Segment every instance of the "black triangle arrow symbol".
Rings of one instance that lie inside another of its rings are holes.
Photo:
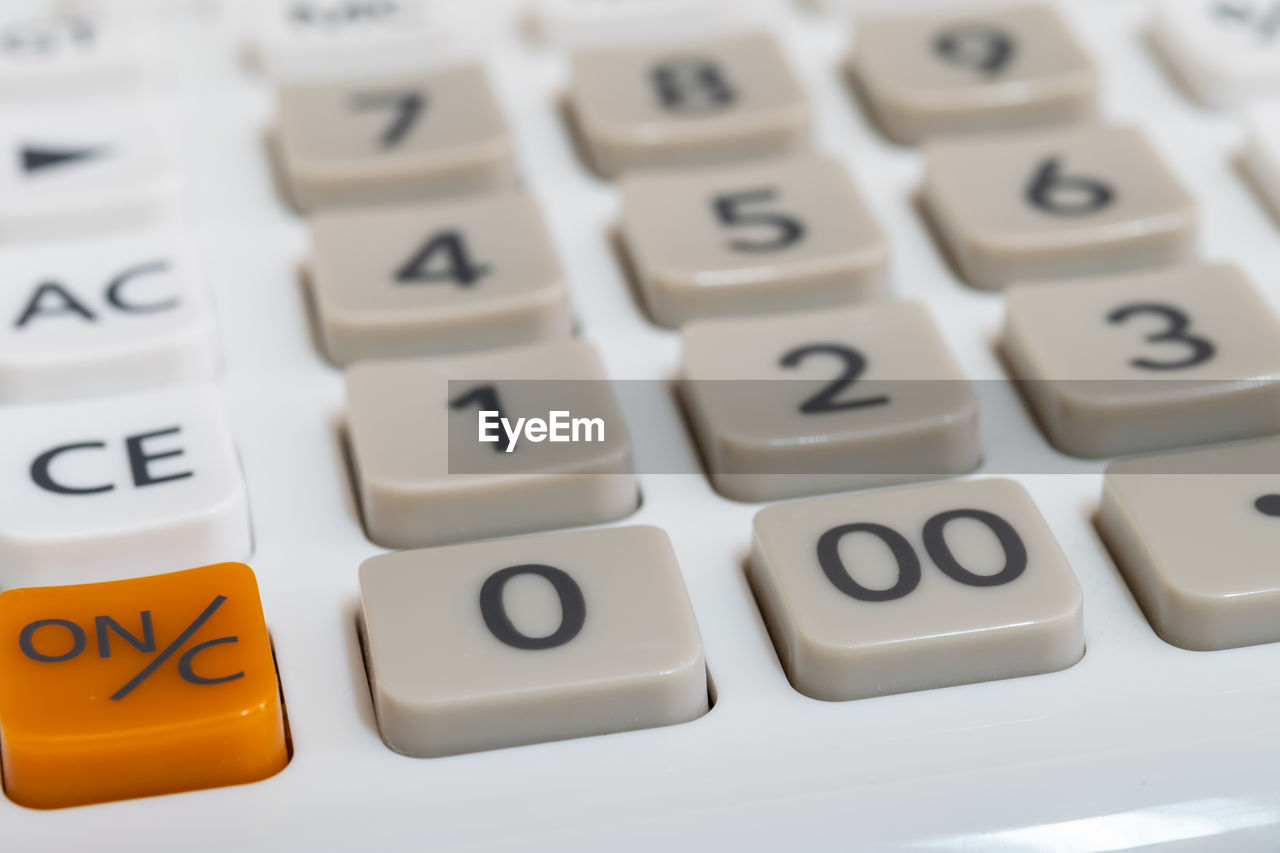
[[[43,145],[23,145],[21,152],[23,172],[30,173],[68,163],[82,161],[100,156],[106,150],[102,146],[82,148],[59,148]]]

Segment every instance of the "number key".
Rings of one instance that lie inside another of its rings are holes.
[[[889,251],[883,233],[859,198],[843,165],[828,158],[805,156],[758,164],[638,175],[623,180],[622,236],[650,315],[662,325],[675,326],[693,319],[718,315],[756,313],[850,302],[880,295],[885,291]]]
[[[1074,665],[1084,652],[1081,589],[1056,540],[1024,489],[1010,480],[986,479],[792,503],[764,509],[756,515],[748,576],[789,680],[798,691],[823,700],[844,700],[1055,671]]]
[[[1097,76],[1092,64],[1052,7],[1042,4],[1015,4],[993,9],[968,10],[958,13],[868,16],[857,21],[855,50],[849,69],[885,133],[899,142],[913,143],[927,137],[947,133],[997,130],[1078,120],[1092,112],[1097,89]]]
[[[433,354],[507,346],[569,336],[572,323],[565,280],[536,204],[528,197],[513,192],[445,202],[323,212],[311,219],[312,254],[310,275],[323,343],[332,361],[345,365],[361,359]]]
[[[1138,130],[1119,126],[1089,125],[1054,131],[1023,132],[990,138],[952,139],[928,145],[924,198],[935,225],[965,279],[975,286],[996,289],[1021,279],[1080,275],[1166,265],[1183,259],[1192,252],[1197,218],[1195,204]]]
[[[708,711],[708,690],[700,636],[671,544],[663,532],[650,526],[545,535],[376,556],[361,565],[362,625],[375,707],[383,739],[392,749],[412,756],[430,757],[688,722]]]
[[[751,33],[681,46],[584,51],[573,58],[569,94],[572,116],[595,170],[605,177],[614,177],[631,168],[696,164],[782,153],[799,145],[808,137],[809,112],[805,96],[779,47],[767,34]]]
[[[734,500],[759,501],[945,476],[969,471],[979,463],[976,398],[923,306],[904,302],[881,302],[862,307],[766,317],[699,321],[683,330],[684,366],[681,389],[715,489]]]
[[[1280,431],[1280,323],[1247,279],[1235,267],[1224,264],[1202,264],[1143,273],[1017,286],[1009,290],[1002,349],[1052,444],[1067,453],[1085,457],[1102,457],[1258,436]]]
[[[329,205],[415,200],[432,195],[466,192],[507,184],[511,178],[511,151],[504,121],[483,68],[478,65],[461,65],[428,73],[347,83],[312,82],[283,85],[278,89],[276,139],[282,168],[294,203],[305,212]]]

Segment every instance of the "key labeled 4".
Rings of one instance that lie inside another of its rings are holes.
[[[0,753],[5,793],[19,805],[52,808],[255,781],[277,773],[289,761],[284,716],[274,662],[253,572],[246,564],[226,563],[145,578],[86,585],[16,589],[0,594],[0,715]]]

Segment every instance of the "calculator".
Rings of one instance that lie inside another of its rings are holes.
[[[1280,845],[1280,288],[1280,3],[1249,0],[10,0],[0,5],[0,846],[16,851],[445,850],[1268,851]]]

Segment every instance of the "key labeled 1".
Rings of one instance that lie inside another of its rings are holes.
[[[18,589],[0,594],[0,682],[11,688],[0,693],[0,754],[6,795],[21,805],[52,808],[254,781],[275,774],[289,761],[283,707],[270,643],[252,569],[240,563],[226,563],[156,576],[96,584]]]

